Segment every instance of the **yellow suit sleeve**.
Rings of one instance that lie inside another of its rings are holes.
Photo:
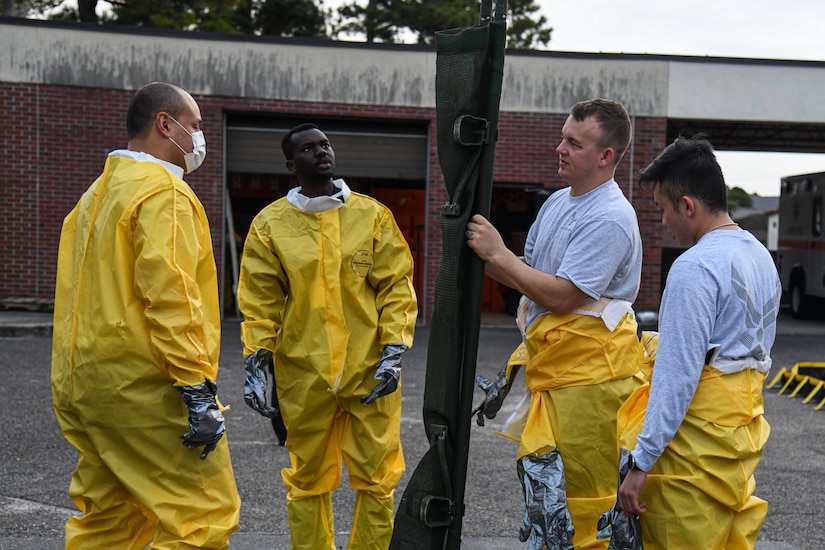
[[[387,345],[402,343],[411,348],[413,341],[414,331],[418,310],[417,300],[413,284],[413,260],[408,246],[391,213],[387,210],[378,225],[375,237],[374,266],[369,276],[371,283],[376,290],[376,305],[379,315],[380,344],[382,348]]]
[[[267,245],[268,239],[262,235],[260,226],[253,222],[246,240],[242,257],[237,294],[238,303],[244,317],[241,329],[245,357],[259,349],[266,349],[275,353],[277,335],[283,321],[283,315],[289,288],[287,279],[280,261],[274,249]]]
[[[200,217],[199,206],[177,189],[167,188],[147,198],[141,205],[134,218],[135,268],[134,276],[135,292],[144,300],[145,316],[149,329],[151,343],[160,360],[164,362],[176,386],[193,386],[208,380],[215,381],[218,366],[210,362],[205,342],[205,322],[204,305],[198,282],[204,244],[210,247],[208,254],[211,258],[211,239],[204,219]],[[217,285],[217,278],[213,261],[211,267],[211,283]]]

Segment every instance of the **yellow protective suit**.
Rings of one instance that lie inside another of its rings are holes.
[[[616,496],[616,466],[619,455],[616,414],[624,401],[642,383],[639,374],[640,343],[636,334],[637,324],[632,314],[627,314],[611,332],[598,317],[574,313],[561,315],[545,314],[532,324],[525,335],[529,359],[525,368],[525,381],[531,393],[526,418],[521,424],[517,418],[504,429],[504,435],[520,442],[518,458],[530,455],[541,456],[557,448],[563,460],[568,506],[576,533],[572,541],[576,548],[607,548],[609,540],[596,540],[598,518],[603,512],[613,506]]]
[[[710,365],[705,365],[699,383],[684,420],[671,442],[650,470],[638,500],[646,503],[647,512],[640,516],[644,550],[679,548],[700,548],[710,550],[752,550],[755,546],[757,537],[767,513],[767,503],[753,495],[755,488],[754,472],[761,458],[763,448],[770,434],[770,428],[763,416],[764,406],[762,390],[766,375],[752,368],[726,375]],[[619,412],[620,442],[623,448],[632,450],[642,429],[649,394],[650,384],[646,384],[636,390]]]
[[[329,493],[341,485],[343,461],[347,468],[351,486],[358,491],[349,548],[387,548],[392,530],[393,492],[405,468],[400,439],[401,389],[366,406],[358,401],[379,383],[373,377],[384,346],[394,344],[412,345],[417,310],[410,251],[388,208],[370,198],[353,192],[342,207],[313,213],[299,210],[284,197],[267,207],[253,221],[244,248],[237,298],[245,319],[242,329],[245,356],[261,348],[272,351],[279,404],[289,436],[286,445],[290,452],[291,466],[281,471],[287,494],[292,548],[335,548]]]
[[[64,221],[58,257],[51,380],[55,412],[64,435],[77,449],[80,457],[70,485],[70,496],[83,515],[67,521],[66,548],[142,548],[154,538],[151,548],[225,548],[238,523],[240,505],[225,436],[205,461],[199,459],[201,450],[182,446],[181,435],[189,431],[188,412],[180,393],[172,387],[196,385],[217,378],[220,333],[216,272],[208,223],[202,206],[187,184],[158,164],[115,155],[109,157],[103,172]]]
[[[640,338],[641,343],[639,360],[640,364],[640,373],[644,380],[648,382],[652,379],[652,373],[657,353],[658,347],[659,333],[656,331],[643,331]]]

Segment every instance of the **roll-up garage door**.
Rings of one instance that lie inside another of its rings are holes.
[[[336,155],[336,174],[340,177],[354,177],[377,178],[388,180],[414,180],[425,181],[427,172],[427,126],[420,126],[414,130],[406,128],[400,132],[395,130],[391,124],[379,129],[373,125],[362,131],[358,131],[358,123],[352,123],[353,130],[334,130],[318,124],[329,138]],[[231,173],[288,174],[281,148],[281,140],[291,126],[265,128],[234,124],[227,127],[227,170]]]

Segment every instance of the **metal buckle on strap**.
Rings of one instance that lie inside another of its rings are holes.
[[[421,501],[420,518],[428,527],[440,527],[452,525],[455,518],[455,504],[452,498],[452,487],[449,468],[446,455],[446,440],[448,429],[447,425],[434,424],[430,425],[430,446],[435,446],[442,475],[445,496],[426,495]]]

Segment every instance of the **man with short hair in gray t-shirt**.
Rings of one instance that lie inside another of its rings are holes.
[[[638,385],[640,346],[631,305],[638,293],[641,273],[642,247],[636,214],[614,179],[616,167],[631,141],[631,122],[625,108],[615,101],[595,99],[576,104],[562,129],[558,173],[570,186],[555,192],[544,204],[528,234],[523,261],[506,248],[497,230],[481,215],[473,216],[467,226],[468,245],[486,262],[486,274],[523,294],[527,312],[521,319],[527,358],[524,373],[531,400],[525,418],[511,424],[525,427],[507,435],[520,441],[517,466],[525,494],[526,510],[520,533],[521,541],[531,540],[531,548],[607,548],[607,541],[596,540],[599,515],[614,503],[616,494],[616,464],[619,455],[616,412]]]

